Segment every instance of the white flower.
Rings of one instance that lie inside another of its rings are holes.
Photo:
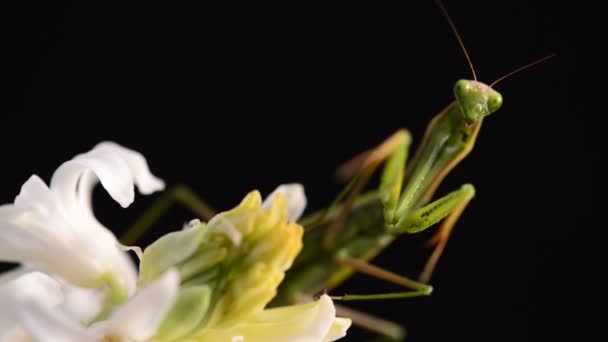
[[[0,286],[0,304],[3,308],[0,312],[0,341],[20,342],[24,341],[78,341],[87,342],[112,341],[146,341],[153,337],[165,316],[176,300],[179,286],[179,276],[177,271],[171,269],[148,286],[139,291],[115,311],[110,318],[86,327],[62,310],[63,295],[60,283],[42,273],[34,272],[21,276]]]
[[[30,176],[13,203],[0,206],[0,261],[17,262],[52,275],[60,277],[79,287],[94,288],[108,285],[115,299],[123,300],[134,291],[137,275],[135,269],[127,254],[122,252],[113,233],[95,219],[91,205],[92,190],[98,179],[114,200],[126,208],[134,199],[134,182],[142,193],[147,194],[163,189],[165,183],[152,175],[143,156],[138,153],[111,142],[99,143],[91,152],[79,155],[64,163],[55,171],[49,187],[36,175]]]

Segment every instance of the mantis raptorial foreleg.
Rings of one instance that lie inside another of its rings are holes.
[[[429,281],[435,267],[447,243],[449,236],[454,225],[467,205],[474,196],[475,192],[474,187],[469,184],[465,184],[460,188],[429,204],[412,212],[401,220],[393,227],[389,227],[389,231],[396,234],[405,233],[415,233],[425,229],[445,218],[438,231],[428,243],[428,245],[436,247],[427,261],[421,274],[419,280],[425,283]]]
[[[396,224],[387,226],[389,233],[394,234],[411,233],[416,233],[426,229],[445,218],[461,206],[463,202],[468,203],[475,193],[474,187],[470,184],[464,184],[461,188],[450,193],[428,204],[421,208],[417,209],[402,217],[397,219]]]
[[[209,220],[215,215],[215,211],[208,205],[187,186],[182,184],[179,184],[172,187],[158,198],[154,204],[128,229],[121,239],[121,243],[128,246],[133,244],[166,212],[176,203],[185,206],[191,210],[201,219],[205,221]]]
[[[458,202],[451,212],[442,223],[439,229],[431,239],[427,242],[427,246],[431,247],[435,246],[431,255],[427,261],[418,279],[422,282],[429,282],[438,261],[445,248],[453,227],[468,204],[472,198],[472,196],[468,197],[466,196],[461,198],[459,204]]]

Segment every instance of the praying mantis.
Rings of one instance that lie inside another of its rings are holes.
[[[303,249],[286,276],[272,305],[278,305],[297,302],[313,296],[321,290],[330,291],[357,272],[367,274],[407,288],[404,292],[371,294],[349,294],[333,296],[334,300],[366,300],[417,297],[431,295],[433,288],[428,284],[448,241],[453,228],[475,193],[474,185],[466,184],[434,200],[435,192],[446,176],[472,151],[484,119],[502,106],[502,96],[492,87],[508,76],[548,59],[551,55],[526,65],[487,85],[478,81],[469,55],[444,7],[438,2],[462,48],[473,73],[473,80],[458,80],[454,87],[455,100],[447,106],[430,121],[421,144],[411,159],[408,151],[412,141],[410,133],[404,129],[399,130],[375,148],[358,156],[340,168],[339,172],[343,177],[352,179],[328,209],[303,217],[299,222],[305,229]],[[370,261],[399,236],[421,232],[441,222],[440,227],[428,243],[433,249],[418,279],[414,280],[374,266]],[[191,207],[202,219],[208,220],[214,213],[200,198],[185,186],[177,186],[170,190],[142,217],[121,241],[128,246],[176,201]],[[341,306],[338,314],[352,318],[354,323],[396,340],[403,338],[403,329],[397,325]],[[363,192],[370,179],[382,167],[378,190]]]

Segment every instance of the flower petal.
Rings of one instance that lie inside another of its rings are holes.
[[[288,210],[288,217],[290,222],[296,222],[302,215],[306,207],[307,201],[304,191],[304,187],[298,183],[294,183],[290,184],[283,184],[278,187],[263,201],[262,208],[266,209],[270,208],[276,194],[282,194],[287,202]]]
[[[347,329],[351,326],[352,322],[349,318],[340,318],[336,317],[330,329],[325,337],[324,336],[323,342],[329,342],[337,340],[345,336]]]
[[[113,142],[101,142],[93,149],[96,151],[105,151],[118,156],[127,164],[134,181],[141,193],[147,195],[165,189],[165,184],[161,179],[153,175],[150,171],[145,158],[139,153],[133,150],[124,147]],[[90,209],[91,205],[92,191],[98,180],[97,175],[89,170],[82,173],[78,184],[78,195],[84,205]]]
[[[22,185],[19,195],[15,198],[14,205],[16,208],[25,209],[29,209],[33,208],[48,215],[50,211],[57,210],[57,199],[56,197],[42,180],[37,175],[33,175]]]
[[[100,142],[94,149],[106,150],[110,153],[118,154],[128,165],[129,167],[135,183],[142,194],[146,195],[165,189],[165,184],[161,179],[153,175],[150,171],[145,157],[140,153],[117,144],[113,142]]]
[[[96,341],[100,340],[102,336],[88,330],[83,326],[79,324],[60,311],[52,308],[46,307],[35,302],[26,302],[21,304],[18,310],[18,316],[24,330],[37,341]]]
[[[164,318],[175,302],[178,292],[179,283],[180,281],[178,272],[174,270],[169,270],[156,281],[150,285],[136,293],[131,299],[120,307],[116,311],[109,320],[96,323],[91,326],[91,330],[99,334],[106,336],[120,336],[128,340],[129,339],[137,341],[147,340],[153,336]]]
[[[46,249],[46,245],[40,241],[32,238],[30,234],[22,229],[18,226],[7,222],[3,222],[0,218],[0,261],[13,262],[21,262],[27,260],[35,260],[44,257],[44,252]]]
[[[84,324],[90,323],[101,311],[103,307],[104,297],[104,289],[91,289],[74,286],[64,280],[58,279],[63,293],[63,301],[59,308],[73,319]]]
[[[62,301],[63,297],[60,285],[56,280],[45,274],[37,271],[25,273],[19,270],[7,272],[7,274],[3,274],[3,279],[10,279],[0,285],[0,301],[1,305],[0,316],[10,313],[11,309],[17,307],[19,303],[24,301],[33,300],[41,303],[42,305],[50,307],[58,305]]]
[[[62,203],[64,203],[69,209],[76,210],[82,206],[77,195],[78,184],[82,175],[90,170],[97,176],[104,187],[113,199],[119,203],[122,207],[126,207],[132,203],[134,198],[134,186],[133,179],[128,165],[120,156],[103,149],[93,149],[93,150],[75,157],[71,160],[64,163],[56,170],[52,177],[50,185],[51,190],[59,196]]]
[[[79,334],[85,330],[75,322],[71,321],[56,308],[62,303],[63,296],[59,282],[45,274],[38,272],[28,272],[0,285],[0,325],[0,336],[16,338],[17,336],[21,339],[30,336],[37,337],[41,340],[53,340],[53,337],[62,337],[71,336],[72,328],[76,329],[77,336],[83,337]],[[55,330],[65,330],[67,335],[56,335]],[[21,270],[10,272],[16,275],[20,274]],[[58,338],[57,341],[66,341],[66,338]],[[5,279],[12,278],[9,274]],[[76,339],[67,339],[71,341]]]
[[[12,281],[28,273],[36,271],[36,270],[29,267],[20,266],[7,271],[0,273],[0,288],[1,290],[3,285]],[[1,298],[1,294],[0,292],[0,296]]]
[[[227,329],[207,329],[198,341],[229,341],[235,338],[242,338],[248,342],[270,342],[274,341],[309,342],[319,342],[329,337],[328,341],[335,337],[339,338],[341,325],[345,331],[346,322],[339,318],[337,325],[337,333],[331,328],[336,324],[335,309],[329,296],[324,295],[317,301],[305,304],[265,310]]]

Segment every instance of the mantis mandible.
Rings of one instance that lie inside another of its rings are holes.
[[[408,162],[408,151],[412,138],[406,129],[399,130],[377,147],[355,158],[338,170],[343,177],[352,179],[344,190],[326,210],[306,216],[299,222],[305,229],[303,249],[285,278],[272,304],[276,305],[296,302],[315,295],[321,289],[330,291],[342,283],[356,272],[364,273],[407,288],[405,292],[333,296],[335,300],[364,300],[417,297],[431,294],[433,288],[428,284],[449,239],[452,229],[475,194],[473,185],[467,184],[433,201],[436,190],[448,173],[466,157],[472,150],[485,117],[498,110],[502,104],[502,96],[492,87],[505,78],[554,56],[550,55],[519,68],[488,85],[478,81],[469,55],[451,19],[442,4],[437,1],[460,45],[471,68],[473,80],[458,80],[454,87],[455,100],[447,106],[430,121],[421,144],[412,158]],[[373,266],[370,261],[400,235],[418,233],[440,222],[440,227],[427,244],[433,249],[417,281]],[[133,227],[121,241],[127,245],[131,244],[176,201],[190,207],[202,219],[209,220],[215,212],[185,186],[176,186],[165,194]],[[404,330],[396,324],[342,307],[340,314],[352,318],[354,323],[393,339],[402,339]],[[370,178],[383,163],[379,189],[362,193]]]

